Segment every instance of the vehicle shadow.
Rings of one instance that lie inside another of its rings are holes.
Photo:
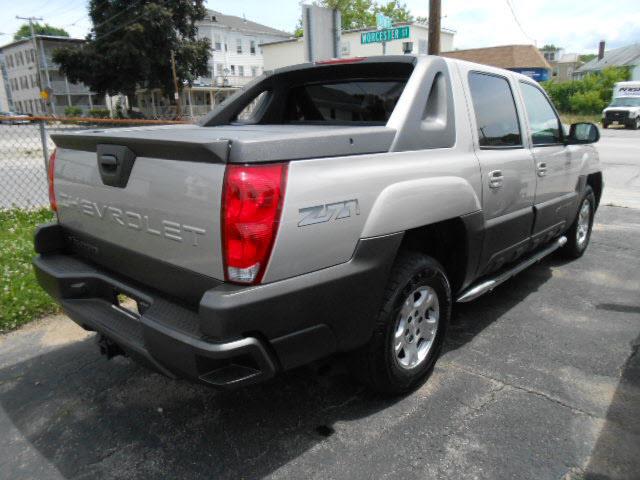
[[[259,478],[273,472],[332,436],[336,422],[364,419],[391,406],[402,399],[374,396],[352,380],[340,358],[329,360],[317,368],[303,368],[283,374],[267,383],[235,391],[217,392],[207,387],[169,379],[148,371],[123,358],[107,361],[98,355],[93,338],[64,346],[21,363],[0,370],[0,405],[4,415],[0,428],[22,439],[23,445],[15,460],[8,459],[0,469],[0,477],[16,479],[42,476],[29,471],[29,455],[37,455],[66,478]],[[461,348],[550,278],[552,260],[548,260],[518,275],[496,293],[468,304],[456,306],[444,352]]]
[[[631,353],[623,366],[619,382],[608,409],[604,423],[592,452],[583,477],[586,480],[603,480],[639,478],[640,474],[640,334],[631,344]],[[622,307],[613,311],[628,311]],[[638,312],[632,308],[630,312]]]

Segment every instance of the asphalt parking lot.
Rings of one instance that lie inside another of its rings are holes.
[[[0,478],[310,478],[618,479],[640,479],[640,211],[632,204],[640,195],[640,134],[631,131],[605,131],[601,150],[605,164],[606,189],[613,183],[616,195],[603,197],[603,205],[597,215],[591,244],[585,257],[569,264],[556,257],[548,258],[479,300],[456,307],[445,351],[428,383],[407,397],[391,399],[373,396],[351,381],[339,360],[291,372],[263,385],[232,392],[221,392],[154,374],[121,357],[108,361],[99,355],[92,337],[61,316],[40,321],[0,339]]]

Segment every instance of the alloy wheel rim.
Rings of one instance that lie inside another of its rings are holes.
[[[440,309],[437,294],[434,289],[428,286],[420,286],[404,299],[396,323],[393,338],[392,350],[398,365],[403,369],[409,370],[417,367],[425,361],[431,350],[438,330]]]
[[[591,210],[590,203],[585,199],[580,209],[578,218],[577,233],[576,239],[577,245],[581,250],[586,244],[589,229]]]

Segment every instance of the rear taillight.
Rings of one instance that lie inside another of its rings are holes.
[[[287,164],[253,165],[228,165],[226,169],[222,199],[222,236],[225,277],[228,281],[246,284],[255,284],[261,282],[273,245],[278,227],[285,190],[287,171]]]
[[[50,206],[53,211],[57,211],[57,203],[55,195],[54,186],[54,179],[55,167],[56,155],[57,153],[55,148],[49,159],[47,176],[48,180],[48,188],[49,194]]]

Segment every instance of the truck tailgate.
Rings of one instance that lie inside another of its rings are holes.
[[[224,163],[191,162],[145,157],[136,157],[126,185],[122,187],[106,185],[103,180],[96,152],[58,148],[55,164],[55,187],[59,222],[71,236],[71,245],[87,258],[119,273],[123,271],[154,286],[153,275],[165,276],[184,271],[212,279],[223,279],[223,269],[221,257],[220,220],[221,192],[225,168]],[[136,263],[146,271],[136,275],[130,268],[142,255],[148,261]],[[114,266],[114,258],[120,259]]]

